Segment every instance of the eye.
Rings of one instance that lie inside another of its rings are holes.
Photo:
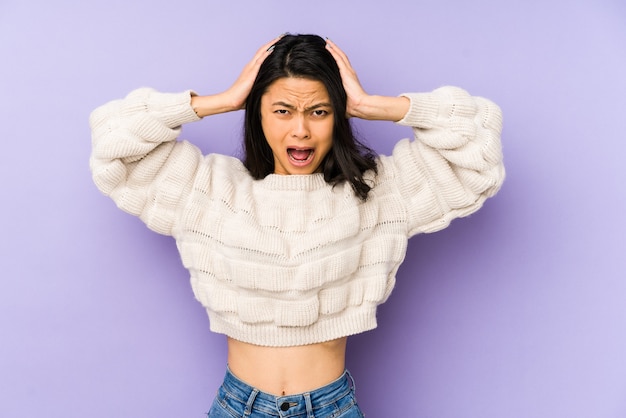
[[[280,115],[284,115],[288,114],[289,111],[286,109],[278,109],[273,112]]]
[[[326,110],[321,109],[317,109],[313,111],[312,114],[317,117],[322,117],[327,115],[330,113]]]

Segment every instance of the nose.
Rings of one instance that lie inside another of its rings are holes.
[[[310,137],[310,133],[309,129],[308,124],[305,117],[301,116],[294,118],[291,134],[293,138],[303,139],[307,139]]]

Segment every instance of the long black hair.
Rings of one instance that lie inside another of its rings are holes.
[[[284,35],[274,46],[274,50],[265,60],[261,66],[253,86],[246,101],[246,109],[244,129],[244,165],[255,179],[261,179],[274,172],[274,157],[263,131],[261,121],[261,98],[273,82],[280,78],[289,77],[299,77],[320,81],[326,87],[334,113],[333,140],[332,147],[321,165],[325,181],[334,185],[348,180],[358,198],[365,200],[371,188],[364,180],[363,175],[368,170],[377,171],[375,153],[368,147],[358,141],[353,132],[349,119],[345,116],[347,97],[336,61],[325,47],[327,41],[316,35]]]

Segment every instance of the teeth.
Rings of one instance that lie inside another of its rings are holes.
[[[292,149],[288,149],[287,152],[291,159],[302,162],[308,160],[311,156],[313,152],[313,150],[312,149],[302,150]]]

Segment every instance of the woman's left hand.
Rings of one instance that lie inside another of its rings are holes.
[[[353,68],[346,54],[334,43],[330,39],[326,39],[327,42],[326,47],[331,54],[335,59],[339,68],[342,79],[342,82],[347,95],[346,117],[360,117],[357,110],[364,99],[368,95],[363,88],[357,76],[356,72]]]
[[[404,117],[408,110],[410,105],[409,100],[405,97],[391,97],[387,96],[371,95],[365,92],[346,54],[331,41],[327,39],[326,47],[336,61],[339,68],[343,86],[347,94],[346,117],[357,117],[362,119],[398,121]]]

